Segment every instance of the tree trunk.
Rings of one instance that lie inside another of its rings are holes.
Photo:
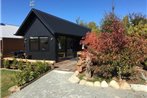
[[[92,64],[91,60],[89,56],[87,56],[86,61],[86,68],[85,75],[87,78],[91,78],[92,76],[92,70],[91,66]]]
[[[90,66],[86,66],[85,76],[88,78],[91,78],[92,76],[92,72]]]

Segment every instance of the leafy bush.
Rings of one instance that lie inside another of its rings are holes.
[[[44,73],[52,69],[51,68],[48,64],[48,63],[43,62],[45,63],[40,62],[32,63],[27,62],[25,67],[22,68],[21,72],[16,75],[16,80],[15,80],[18,85],[20,86],[24,85],[24,84],[29,82],[37,78],[43,74]]]
[[[97,66],[97,68],[94,68],[94,73],[92,74],[97,74],[102,77],[105,78],[110,78],[114,76],[116,76],[120,78],[120,79],[123,78],[131,76],[133,71],[133,67],[136,66],[140,66],[143,61],[147,58],[147,40],[142,37],[138,36],[128,36],[124,34],[125,32],[125,30],[121,21],[113,16],[108,16],[113,18],[108,18],[110,23],[105,22],[102,29],[104,30],[101,30],[106,32],[102,32],[99,34],[93,33],[95,32],[87,33],[86,35],[81,42],[83,44],[87,47],[84,51],[87,56],[85,56],[91,58],[92,63],[91,67],[93,67]],[[88,65],[87,68],[89,67],[91,69],[87,69],[93,71]]]
[[[6,68],[10,68],[10,64],[9,60],[3,60],[3,66]]]
[[[15,75],[15,80],[14,80],[17,85],[20,86],[21,86],[26,83],[25,78],[24,80],[25,76],[22,72],[20,72]]]
[[[101,32],[105,32],[110,33],[114,32],[114,30],[115,29],[111,28],[111,26],[114,27],[112,26],[114,23],[114,21],[120,21],[120,19],[113,13],[106,13],[102,21],[101,28]],[[117,25],[116,24],[116,26],[117,26]]]
[[[13,58],[11,66],[13,69],[16,69],[17,67],[18,60],[17,62],[16,58]]]
[[[143,69],[147,70],[147,59],[142,63],[143,65]]]
[[[24,66],[24,62],[22,61],[18,61],[17,64],[17,68],[20,70],[24,70],[22,69],[26,66]]]
[[[3,64],[5,68],[9,68],[10,70],[10,68],[22,70],[25,66],[24,67],[25,63],[22,61],[17,61],[15,57],[12,61],[7,60],[3,60]]]
[[[126,34],[130,35],[134,35],[134,34],[138,36],[140,36],[147,39],[147,18],[145,17],[146,16],[140,13],[133,13],[131,14],[130,14],[124,17],[122,21],[124,25],[126,30]]]

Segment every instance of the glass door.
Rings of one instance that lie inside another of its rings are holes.
[[[58,39],[58,58],[59,60],[63,59],[67,59],[75,57],[74,56],[74,51],[75,53],[74,48],[74,41],[71,37],[63,36],[58,36],[57,41]]]
[[[61,59],[66,57],[66,37],[64,36],[58,36],[57,41],[58,41],[57,45],[58,43],[57,47],[58,45],[58,59]]]
[[[66,50],[67,54],[66,52],[67,56],[66,54],[67,58],[73,58],[74,56],[74,42],[72,38],[68,37],[67,38],[66,42],[67,44],[67,52]]]

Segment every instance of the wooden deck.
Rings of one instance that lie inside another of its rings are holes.
[[[75,66],[77,62],[77,60],[75,59],[68,59],[70,60],[66,60],[55,63],[54,66],[56,70],[66,71],[70,71],[74,72],[76,70],[76,66]]]
[[[17,61],[29,62],[33,62],[31,63],[36,62],[45,62],[50,64],[54,64],[56,62],[52,60],[38,60],[30,59],[26,59],[16,58]],[[10,60],[10,61],[14,59],[13,57],[7,57],[2,59],[6,60]]]

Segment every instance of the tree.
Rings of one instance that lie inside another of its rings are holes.
[[[130,27],[129,18],[128,16],[125,16],[122,21],[122,22],[123,23],[126,33],[129,27]]]
[[[111,13],[106,13],[106,16],[105,14],[103,21],[102,19],[101,28],[101,32],[107,32],[112,33],[112,29],[111,31],[110,27],[114,21],[119,21],[119,19],[114,13],[110,12]]]
[[[87,27],[87,23],[86,23],[82,20],[81,20],[79,16],[76,20],[76,22],[77,24],[82,26]]]
[[[147,20],[145,16],[145,15],[138,13],[132,13],[128,15],[130,16],[129,17],[131,25],[135,26],[138,25],[142,20],[142,24],[147,24]]]
[[[93,32],[99,33],[100,31],[100,29],[99,28],[95,22],[89,22],[87,25],[87,27],[91,29],[92,33]]]
[[[122,53],[123,55],[122,50],[123,52],[125,48],[127,43],[127,39],[124,34],[124,29],[122,24],[119,20],[114,18],[114,19],[110,21],[112,21],[111,25],[104,25],[107,27],[102,27],[106,30],[107,29],[107,32],[103,32],[99,34],[94,33],[96,32],[87,33],[84,39],[83,41],[82,39],[82,44],[86,45],[87,47],[87,58],[91,58],[87,60],[86,71],[86,76],[90,77],[94,71],[92,67],[93,67],[93,62],[96,62],[99,69],[103,69],[102,70],[98,70],[101,72],[97,72],[103,77],[106,78],[110,78],[112,75],[110,70],[111,66],[115,66],[119,73],[124,69],[120,69],[121,67],[121,63],[119,62],[122,62],[120,58],[123,58],[118,54]],[[114,61],[118,60],[118,62],[117,63]],[[109,29],[110,31],[109,33],[108,31]],[[112,72],[115,70],[114,68]],[[119,68],[119,71],[118,69]],[[120,74],[119,75],[120,77]]]
[[[87,23],[82,20],[81,21],[79,16],[76,20],[76,23],[80,25],[91,29],[92,33],[93,32],[99,33],[100,31],[99,27],[98,26],[95,22],[91,22]]]
[[[134,35],[141,36],[147,39],[147,24],[142,24],[142,22],[141,22],[137,25],[133,26],[131,25],[128,30],[128,34],[132,35],[136,34]]]
[[[147,38],[147,19],[144,15],[136,13],[133,13],[129,15],[130,25],[127,31],[128,34],[132,35],[136,34],[134,35],[145,37],[143,38]]]
[[[97,34],[95,32],[87,33],[86,35],[81,42],[83,44],[86,46],[85,53],[86,55],[87,53],[86,72],[85,70],[86,75],[88,78],[93,76],[96,72],[96,75],[101,77],[104,78],[113,78],[111,77],[116,76],[120,79],[124,78],[122,77],[129,78],[129,76],[131,76],[133,69],[134,66],[141,66],[141,62],[144,62],[147,57],[147,41],[144,37],[135,35],[131,36],[125,35],[125,30],[123,22],[112,14],[107,14],[109,15],[104,18],[104,21],[101,29],[103,29],[100,31],[104,31]],[[133,28],[137,26],[142,26],[140,25],[144,23],[139,23],[138,25],[134,26],[132,26]],[[127,21],[129,20],[127,19],[126,19]],[[138,27],[141,28],[143,27]]]

